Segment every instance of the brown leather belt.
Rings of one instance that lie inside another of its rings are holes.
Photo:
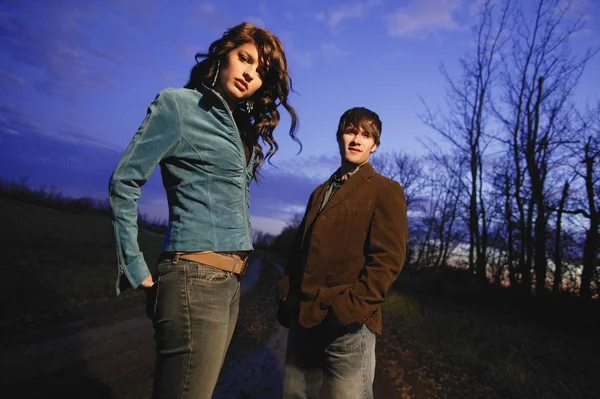
[[[182,259],[205,264],[230,272],[241,275],[243,275],[246,269],[248,256],[244,255],[244,256],[234,253],[199,252],[177,252],[173,253],[166,253],[160,256],[164,259],[170,259],[176,263],[178,259]]]

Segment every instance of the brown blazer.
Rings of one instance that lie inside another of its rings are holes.
[[[329,311],[333,311],[342,325],[364,323],[377,334],[382,333],[381,305],[390,286],[398,276],[405,261],[408,230],[405,194],[400,184],[379,174],[367,162],[333,196],[319,215],[318,211],[328,187],[326,182],[317,187],[310,197],[304,217],[294,240],[284,274],[278,282],[278,299],[286,298],[288,310],[292,307],[290,314],[298,315],[298,323],[308,329],[322,322]]]

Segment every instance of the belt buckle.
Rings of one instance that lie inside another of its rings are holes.
[[[167,252],[160,254],[159,261],[167,261],[171,264],[178,264],[178,263],[181,253],[175,252],[176,253],[168,252]]]

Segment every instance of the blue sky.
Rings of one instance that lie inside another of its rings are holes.
[[[263,183],[252,186],[251,210],[254,227],[276,234],[295,212],[301,212],[312,189],[334,171],[340,163],[334,136],[338,117],[351,106],[366,106],[377,112],[383,120],[382,151],[405,151],[416,154],[426,153],[420,140],[437,136],[419,120],[418,113],[424,111],[420,96],[432,107],[443,106],[445,84],[438,68],[443,61],[451,73],[456,72],[458,58],[471,48],[470,26],[476,22],[476,0],[404,0],[324,1],[310,0],[231,1],[88,0],[84,2],[72,0],[36,1],[0,0],[0,176],[9,179],[28,177],[31,185],[53,186],[67,195],[106,198],[109,175],[144,117],[149,102],[165,87],[181,87],[186,81],[196,52],[204,51],[226,29],[246,19],[268,29],[280,37],[285,47],[295,92],[289,97],[301,120],[298,135],[305,149],[296,157],[298,147],[287,135],[289,120],[284,116],[275,134],[281,149],[272,160],[278,167],[263,167]],[[576,0],[572,9],[585,17],[587,27],[573,38],[574,50],[600,44],[600,1]],[[151,217],[167,218],[166,201],[157,172],[143,189],[140,210]],[[600,60],[597,56],[588,66],[577,93],[578,102],[598,100]]]

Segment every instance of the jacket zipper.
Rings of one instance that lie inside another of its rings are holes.
[[[220,94],[214,90],[204,86],[209,90],[222,102],[234,127],[236,135],[236,142],[238,145],[238,149],[242,156],[242,164],[244,172],[244,179],[246,190],[244,193],[244,196],[246,204],[244,211],[246,216],[246,220],[249,220],[249,212],[248,199],[246,198],[248,186],[248,180],[247,176],[248,168],[252,163],[251,161],[247,166],[246,166],[244,162],[244,151],[240,133],[230,108],[229,106]],[[249,231],[248,226],[246,226],[247,234],[247,238],[251,244],[251,231]],[[254,158],[254,154],[255,150],[252,146],[252,151],[250,155],[250,160],[252,161]]]

